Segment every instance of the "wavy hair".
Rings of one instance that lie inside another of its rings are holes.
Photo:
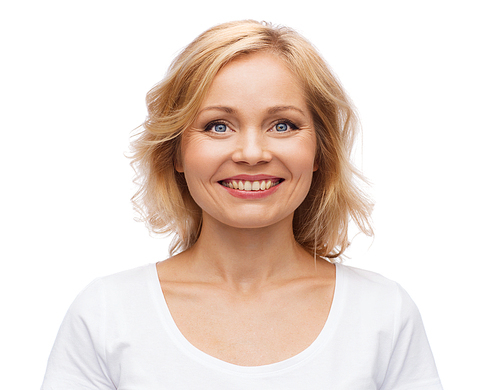
[[[358,185],[365,180],[351,162],[351,153],[358,126],[357,117],[353,106],[340,84],[316,50],[306,39],[290,28],[247,20],[218,25],[204,32],[184,49],[172,63],[164,79],[149,91],[146,98],[148,114],[141,131],[132,142],[132,164],[137,174],[135,182],[140,186],[132,201],[141,218],[153,233],[174,234],[170,250],[171,254],[190,248],[198,239],[202,222],[202,211],[191,197],[183,174],[175,170],[175,163],[180,157],[180,142],[183,131],[191,125],[214,78],[221,68],[236,57],[260,51],[267,51],[277,55],[302,83],[307,104],[313,118],[317,139],[316,161],[318,169],[314,172],[310,191],[303,202],[294,213],[293,230],[296,241],[314,256],[318,255],[330,260],[340,257],[349,245],[348,234],[349,221],[353,220],[361,231],[368,235],[374,234],[370,225],[371,202]]]

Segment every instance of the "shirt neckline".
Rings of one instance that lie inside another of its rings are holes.
[[[227,362],[203,352],[188,341],[184,336],[177,326],[171,314],[162,292],[156,265],[155,263],[149,265],[149,283],[152,297],[159,313],[159,317],[164,329],[169,335],[171,339],[180,350],[191,358],[204,365],[216,370],[246,376],[260,376],[273,374],[294,368],[298,365],[304,364],[328,344],[328,342],[333,336],[338,326],[340,319],[340,313],[344,304],[344,286],[345,280],[343,266],[340,264],[335,264],[336,268],[336,280],[333,299],[327,319],[320,333],[314,341],[303,351],[292,357],[278,362],[265,365],[255,366],[242,366]]]

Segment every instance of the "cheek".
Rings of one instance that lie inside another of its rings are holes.
[[[317,169],[318,167],[316,160],[316,149],[315,144],[311,143],[307,144],[307,142],[302,149],[294,154],[294,158],[295,170],[298,174],[300,171],[301,180],[304,180],[304,184],[307,183],[307,192],[309,191],[312,180],[313,174]]]
[[[205,140],[190,139],[183,142],[181,149],[181,154],[179,167],[184,173],[186,181],[191,192],[197,191],[196,190],[197,183],[208,183],[212,178],[219,168],[223,161],[223,150],[212,142],[208,142]]]
[[[204,150],[204,146],[202,142],[192,135],[187,135],[185,134],[182,139],[180,147],[180,151],[178,154],[178,159],[179,163],[177,168],[181,169],[187,175],[196,170],[201,160],[207,159],[206,158]]]
[[[315,140],[305,136],[304,138],[298,139],[288,145],[283,144],[278,150],[282,159],[288,162],[291,171],[303,174],[311,173],[317,169],[316,158],[316,147]]]
[[[312,168],[312,172],[316,171],[318,168],[318,154],[317,139],[315,133],[314,135],[306,140],[304,140],[304,149],[303,147],[304,160],[309,162],[308,163]]]

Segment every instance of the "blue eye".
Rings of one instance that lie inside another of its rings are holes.
[[[206,125],[204,130],[208,132],[225,133],[229,130],[228,126],[226,124],[219,122],[211,122]]]
[[[275,125],[274,126],[274,130],[277,132],[288,132],[292,130],[297,130],[298,128],[296,125],[291,122],[285,121],[281,122],[279,122]]]
[[[289,127],[287,123],[281,122],[283,123],[278,123],[275,127],[276,131],[281,132],[287,131]]]
[[[213,127],[213,129],[215,132],[222,133],[226,132],[227,128],[228,127],[224,124],[220,123],[219,124],[215,124]]]

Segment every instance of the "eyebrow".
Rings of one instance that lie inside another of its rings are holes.
[[[297,107],[290,105],[288,106],[275,106],[268,109],[268,114],[272,115],[282,111],[286,111],[290,110],[298,112],[304,116],[306,116],[303,110],[302,110]],[[222,106],[210,106],[202,109],[199,113],[210,110],[216,110],[225,112],[231,114],[235,114],[236,110],[230,107]]]
[[[210,107],[206,107],[200,110],[199,113],[210,110],[217,110],[232,114],[233,113],[235,113],[235,110],[229,107],[221,106],[208,106]]]
[[[268,108],[268,113],[270,114],[274,114],[282,111],[286,111],[290,110],[298,112],[304,116],[306,116],[303,110],[302,110],[297,107],[293,106],[289,105],[291,106],[276,106],[269,109]]]

